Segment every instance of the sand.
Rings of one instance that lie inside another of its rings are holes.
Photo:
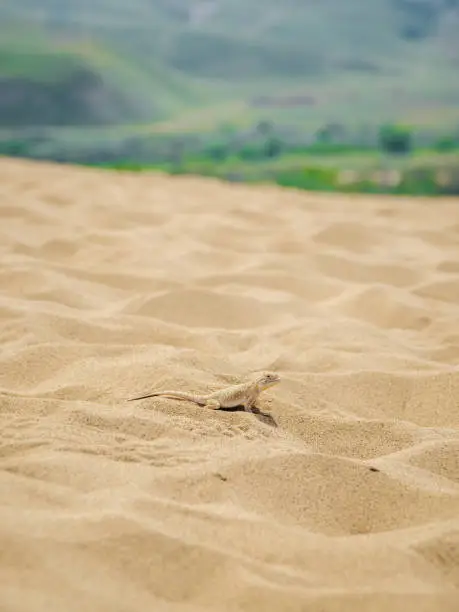
[[[126,174],[6,159],[0,161],[1,222],[0,505],[0,608],[2,612],[277,611],[453,611],[459,600],[459,201],[313,194],[262,186],[227,185],[201,178]],[[279,372],[283,382],[260,397],[260,415],[237,410],[216,412],[188,403],[159,398],[127,403],[127,398],[160,388],[212,391],[265,368]]]

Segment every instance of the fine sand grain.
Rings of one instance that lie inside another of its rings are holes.
[[[195,612],[200,611],[313,612],[451,612],[459,607],[459,201],[325,195],[218,183],[200,178],[121,174],[3,158],[0,162],[1,221],[0,312],[1,355],[0,372],[0,612]],[[284,382],[262,395],[258,415],[235,410],[214,412],[186,402],[157,398],[128,403],[126,398],[164,388],[203,392],[231,384],[260,369],[279,371]]]

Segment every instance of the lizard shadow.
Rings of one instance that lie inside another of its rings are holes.
[[[262,412],[258,407],[254,407],[251,409],[251,413],[254,414],[257,419],[262,422],[269,426],[277,428],[279,424],[275,420],[270,413]],[[227,412],[245,412],[244,406],[234,406],[236,407],[231,407],[219,408]]]

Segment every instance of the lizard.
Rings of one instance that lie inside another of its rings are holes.
[[[260,393],[280,382],[280,375],[270,372],[263,372],[247,382],[230,386],[208,394],[201,395],[178,391],[159,391],[138,397],[131,398],[127,401],[134,401],[157,396],[162,396],[174,399],[190,401],[202,406],[212,409],[217,410],[221,408],[229,408],[239,406],[243,406],[246,411],[251,412]]]

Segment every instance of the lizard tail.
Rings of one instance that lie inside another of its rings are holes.
[[[191,394],[185,392],[171,391],[160,391],[156,392],[142,396],[128,399],[128,401],[132,401],[144,399],[157,396],[162,396],[174,399],[190,401],[200,405],[205,405],[206,399],[202,396]]]

